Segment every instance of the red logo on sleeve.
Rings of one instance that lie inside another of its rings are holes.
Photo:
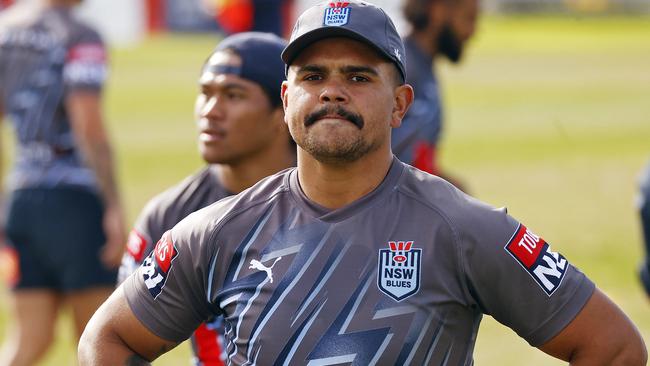
[[[68,61],[70,62],[78,61],[96,63],[105,63],[107,60],[107,56],[106,51],[103,45],[98,43],[88,43],[84,44],[79,44],[70,49],[68,53]]]
[[[524,225],[520,224],[518,229],[506,247],[508,251],[514,255],[526,268],[530,269],[537,259],[545,243],[544,240],[527,229]]]
[[[144,282],[154,299],[158,298],[164,287],[172,266],[172,261],[177,257],[178,252],[173,243],[170,232],[168,230],[157,243],[155,248],[152,252],[143,262],[141,268]]]
[[[155,259],[158,265],[163,272],[166,273],[168,272],[171,265],[171,261],[177,256],[177,252],[175,248],[171,239],[171,234],[168,230],[162,237],[158,242],[155,247],[154,252]]]
[[[147,240],[140,233],[135,230],[137,229],[132,229],[129,235],[127,243],[127,252],[134,258],[136,262],[140,263],[143,259],[147,245]]]
[[[565,274],[569,268],[568,261],[560,254],[551,250],[550,246],[542,239],[524,226],[521,223],[517,230],[505,248],[524,268],[545,292],[550,297],[560,286]]]

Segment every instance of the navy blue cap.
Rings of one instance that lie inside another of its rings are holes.
[[[380,8],[370,3],[362,1],[325,1],[308,8],[298,19],[293,29],[289,43],[282,53],[282,59],[288,67],[303,49],[317,41],[332,37],[347,37],[367,44],[394,63],[400,72],[404,80],[406,80],[404,45],[390,17]]]
[[[214,50],[213,54],[220,51],[231,50],[241,58],[242,63],[241,67],[213,65],[206,64],[202,72],[224,73],[233,74],[256,83],[262,87],[270,98],[273,105],[280,105],[281,84],[284,80],[284,64],[279,56],[286,45],[286,41],[273,33],[253,32],[242,32],[226,37]]]

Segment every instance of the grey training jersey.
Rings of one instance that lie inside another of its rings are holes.
[[[137,269],[144,259],[153,249],[154,245],[164,232],[170,229],[189,214],[232,194],[221,185],[215,166],[208,165],[196,173],[186,178],[182,181],[151,199],[145,206],[138,217],[128,239],[127,250],[122,260],[117,283],[120,283],[133,272]]]
[[[56,8],[41,10],[28,5],[17,6],[0,13],[0,101],[14,128],[16,136],[16,161],[7,181],[9,189],[71,185],[95,189],[96,181],[93,172],[83,164],[74,139],[65,105],[65,98],[71,91],[82,90],[99,93],[106,77],[106,51],[98,33],[74,19],[67,8]]]
[[[489,314],[536,346],[547,342],[576,316],[593,292],[595,285],[541,238],[501,210],[486,205],[460,192],[448,183],[395,160],[383,182],[374,191],[345,207],[330,211],[310,201],[300,189],[295,168],[261,181],[250,189],[192,214],[164,235],[140,269],[124,283],[125,294],[134,313],[146,327],[161,337],[178,342],[188,337],[201,321],[217,314],[224,315],[229,364],[286,365],[471,365],[474,344],[482,314]]]

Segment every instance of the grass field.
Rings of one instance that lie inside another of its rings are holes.
[[[457,68],[444,64],[439,71],[445,92],[446,120],[442,160],[445,167],[466,182],[472,194],[496,206],[507,206],[510,213],[538,233],[586,273],[621,306],[637,325],[646,339],[650,339],[650,304],[637,281],[635,271],[643,252],[634,202],[637,175],[650,154],[650,18],[617,18],[525,17],[513,18],[485,17],[463,65]],[[112,54],[112,75],[107,92],[106,109],[120,164],[120,177],[131,223],[148,198],[192,172],[201,165],[196,152],[192,111],[199,65],[218,40],[216,36],[162,36],[149,39],[136,48],[115,50]],[[476,365],[562,365],[529,346],[511,331],[486,317],[480,329],[475,355]],[[73,339],[66,316],[59,325],[57,343],[42,365],[74,365]],[[189,349],[185,344],[160,359],[158,365],[188,365]],[[7,321],[5,292],[0,292],[0,337],[4,336]]]

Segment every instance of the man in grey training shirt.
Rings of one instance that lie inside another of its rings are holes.
[[[77,336],[81,334],[91,316],[113,290],[126,239],[122,207],[116,182],[111,144],[105,129],[102,110],[102,92],[107,73],[107,50],[98,32],[73,17],[72,9],[80,0],[40,0],[20,2],[0,13],[0,121],[5,115],[13,128],[15,139],[14,163],[7,177],[6,220],[1,220],[0,247],[6,244],[3,253],[14,265],[11,269],[9,308],[12,313],[0,354],[0,365],[34,365],[46,353],[52,341],[59,310],[64,306],[70,306]]]
[[[288,67],[282,93],[286,121],[298,148],[298,167],[264,179],[250,189],[194,213],[163,235],[153,252],[96,313],[81,340],[79,351],[81,365],[138,364],[154,359],[189,336],[202,321],[218,314],[224,317],[229,365],[471,365],[474,344],[482,314],[490,315],[545,352],[578,365],[645,365],[645,345],[634,325],[594,284],[539,236],[505,212],[468,197],[444,180],[395,160],[390,149],[390,128],[397,128],[413,99],[413,89],[404,82],[404,47],[390,19],[381,9],[364,2],[324,2],[310,8],[300,16],[282,56]]]
[[[209,164],[196,173],[150,200],[139,216],[131,232],[119,275],[120,283],[137,268],[152,250],[155,243],[162,235],[189,214],[232,194],[241,192],[263,178],[279,171],[295,165],[295,144],[290,138],[287,127],[283,120],[284,115],[280,95],[280,89],[284,76],[284,65],[279,56],[287,42],[271,33],[247,32],[233,35],[224,39],[204,63],[199,79],[199,93],[196,100],[195,112],[199,134],[199,149],[203,160]],[[221,316],[204,323],[194,332],[191,341],[197,365],[208,366],[223,365]]]

